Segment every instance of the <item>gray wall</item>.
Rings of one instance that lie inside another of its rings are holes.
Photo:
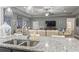
[[[22,22],[21,21],[23,27],[26,23],[27,26],[30,26],[30,19],[27,17],[22,16],[20,15]],[[18,20],[20,19],[15,19]]]
[[[18,17],[17,16],[20,14],[15,14],[14,12],[13,17],[12,21],[11,19],[12,24],[11,22],[12,34],[17,28],[17,20],[20,20],[16,18]],[[22,24],[23,26],[25,22],[27,25],[28,26],[30,26],[30,19],[29,18],[22,15],[20,15],[22,20]]]
[[[79,27],[78,25],[77,27],[75,23],[75,32],[77,34],[79,34]],[[76,18],[79,18],[79,15],[77,15]]]
[[[30,19],[26,17],[22,17],[23,22],[23,26],[26,22],[26,25],[31,27],[31,26],[30,23],[31,25],[31,20]]]
[[[56,21],[56,28],[59,28],[57,29],[62,28],[66,28],[66,17],[54,17],[50,18],[33,18],[32,21],[33,24],[33,21],[38,21],[39,23],[39,27],[41,28],[45,28],[46,26],[45,21]]]

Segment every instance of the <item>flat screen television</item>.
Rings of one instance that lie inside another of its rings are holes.
[[[46,21],[47,27],[55,27],[56,25],[56,21]]]

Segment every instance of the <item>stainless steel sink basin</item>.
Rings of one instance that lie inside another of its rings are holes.
[[[30,46],[31,47],[36,45],[40,42],[38,41],[27,41],[22,44],[20,45],[23,46]]]
[[[13,39],[15,40],[10,40],[2,43],[9,44],[18,45],[26,40],[19,40]]]

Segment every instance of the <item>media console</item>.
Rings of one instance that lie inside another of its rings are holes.
[[[30,34],[36,33],[41,35],[39,36],[47,36],[58,35],[58,32],[60,31],[56,30],[29,30]]]

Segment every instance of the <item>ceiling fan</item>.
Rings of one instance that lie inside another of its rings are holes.
[[[45,15],[45,16],[54,15],[53,8],[51,7],[46,7],[45,9],[44,7]]]

